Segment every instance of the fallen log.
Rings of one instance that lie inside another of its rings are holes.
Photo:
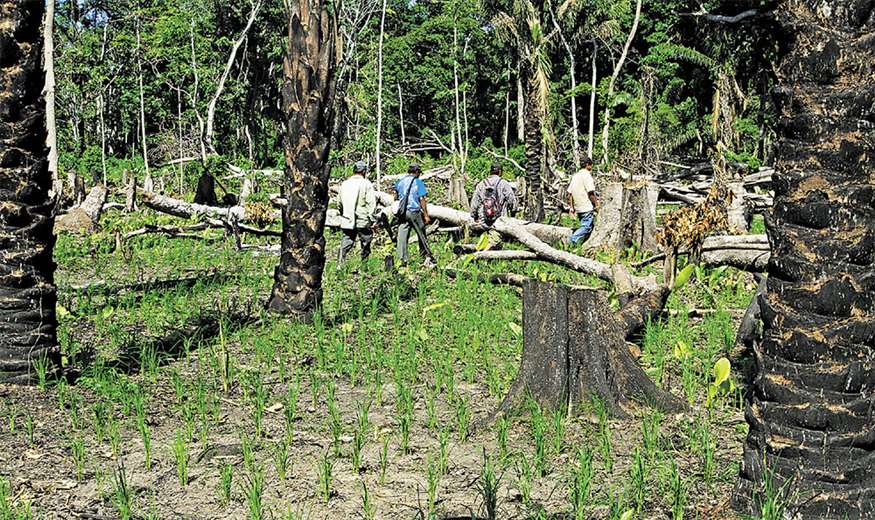
[[[190,288],[200,283],[220,283],[229,279],[235,274],[210,270],[187,276],[168,279],[157,279],[118,285],[105,281],[92,282],[84,284],[69,286],[59,286],[57,290],[61,293],[82,293],[107,296],[135,292],[140,292],[173,288]]]
[[[522,275],[511,273],[498,273],[484,274],[480,273],[476,274],[454,269],[447,268],[443,270],[449,278],[455,279],[459,278],[472,279],[486,283],[490,283],[498,285],[508,285],[521,288],[529,278]]]
[[[145,205],[153,210],[179,217],[187,218],[191,218],[197,215],[212,218],[228,219],[233,218],[239,221],[244,219],[245,215],[245,209],[240,206],[232,206],[227,208],[190,203],[167,196],[151,192],[143,192],[142,199]]]
[[[502,217],[495,222],[493,228],[503,235],[513,238],[530,249],[540,257],[579,272],[591,275],[612,283],[615,281],[615,267],[592,259],[587,258],[565,251],[553,248],[532,233],[524,226],[518,224],[509,219]],[[628,275],[632,288],[637,292],[656,289],[657,284],[654,276],[642,277]]]
[[[107,188],[101,184],[93,187],[81,205],[73,208],[69,211],[55,220],[54,231],[56,234],[60,232],[81,233],[90,233],[96,231],[99,226],[99,221],[108,193]]]

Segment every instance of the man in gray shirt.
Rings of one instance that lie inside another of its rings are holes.
[[[495,162],[492,166],[490,174],[476,186],[471,201],[471,217],[474,222],[490,228],[488,232],[490,249],[499,249],[501,245],[501,235],[491,227],[498,218],[511,215],[517,211],[517,201],[515,193],[510,183],[502,178],[503,169],[501,162]]]

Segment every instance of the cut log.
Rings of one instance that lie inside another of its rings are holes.
[[[567,408],[571,414],[583,403],[588,403],[594,398],[600,399],[612,415],[627,418],[632,399],[672,413],[687,408],[681,401],[657,387],[635,361],[625,343],[629,325],[612,312],[604,295],[596,289],[575,288],[528,279],[523,288],[523,327],[524,346],[518,375],[498,410],[502,412],[517,408],[526,396],[530,396],[541,405],[554,409]],[[658,303],[661,299],[655,297],[649,301]],[[641,305],[643,300],[633,300]]]
[[[108,191],[106,187],[102,185],[96,185],[89,193],[80,206],[72,208],[69,212],[56,219],[54,229],[56,234],[60,232],[81,233],[90,233],[96,231],[99,227],[99,221],[107,197]]]
[[[602,192],[600,208],[592,235],[585,244],[586,249],[606,249],[622,251],[633,245],[644,251],[658,251],[655,239],[656,227],[656,207],[659,194],[659,187],[653,183],[631,182],[615,182],[607,185]]]
[[[137,190],[137,183],[135,178],[131,177],[126,186],[125,193],[125,212],[130,213],[137,210],[136,202]]]
[[[148,207],[156,211],[184,218],[191,218],[197,215],[213,218],[226,219],[234,218],[238,220],[243,220],[245,213],[244,207],[238,206],[234,206],[226,208],[186,202],[178,199],[150,192],[143,192],[142,197],[143,203]]]
[[[545,243],[523,226],[516,224],[513,220],[502,217],[496,221],[493,227],[503,235],[513,238],[536,253],[539,257],[589,275],[595,276],[603,280],[613,283],[615,279],[615,268],[610,265],[554,248]],[[639,292],[655,289],[657,285],[655,277],[639,277],[629,275],[629,280],[634,291]]]
[[[528,277],[513,273],[498,273],[486,274],[480,273],[474,274],[459,270],[446,268],[444,271],[449,278],[455,279],[459,278],[474,279],[486,283],[490,283],[498,285],[508,285],[521,288],[529,279]]]

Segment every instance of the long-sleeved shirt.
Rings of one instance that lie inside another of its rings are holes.
[[[341,212],[341,229],[357,229],[365,228],[372,223],[377,204],[375,192],[372,183],[361,175],[353,175],[344,181],[340,187],[339,199]]]
[[[495,195],[500,208],[499,217],[508,215],[517,211],[518,207],[517,199],[515,193],[511,184],[497,175],[490,175],[476,186],[470,203],[472,218],[476,221],[481,220],[482,216],[480,213],[486,194],[486,189],[492,187],[495,191]]]

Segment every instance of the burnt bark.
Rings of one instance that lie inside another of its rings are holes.
[[[668,393],[658,388],[636,362],[626,345],[626,338],[639,329],[648,316],[661,310],[669,293],[667,289],[656,290],[630,302],[617,315],[611,310],[604,295],[597,289],[575,288],[528,279],[523,287],[523,310],[524,346],[518,375],[498,411],[504,411],[517,407],[525,396],[530,396],[541,405],[555,409],[567,407],[571,413],[582,403],[587,403],[594,397],[600,398],[612,415],[626,417],[633,400],[667,411],[680,411],[686,406]]]
[[[767,221],[771,250],[766,293],[758,297],[764,328],[763,339],[754,345],[757,374],[748,398],[745,415],[750,428],[733,504],[742,512],[760,514],[763,484],[769,479],[778,488],[788,483],[789,509],[800,519],[870,519],[875,506],[875,299],[875,123],[875,5],[871,0],[839,0],[814,6],[809,2],[785,1],[777,19],[787,32],[785,53],[777,70],[779,84],[776,94],[781,117],[779,155],[774,179],[775,205]]]
[[[195,204],[200,204],[208,206],[218,206],[218,201],[215,186],[215,178],[208,172],[203,172],[198,179],[194,201]]]
[[[42,359],[48,360],[48,368],[58,366],[59,356],[56,338],[56,290],[53,278],[55,267],[52,257],[54,243],[52,202],[49,195],[52,183],[47,160],[45,106],[41,94],[45,76],[41,69],[42,41],[40,29],[45,5],[42,0],[0,0],[0,382],[24,383],[36,380],[34,363]]]
[[[331,3],[325,0],[300,0],[287,3],[288,19],[288,42],[284,64],[283,106],[286,119],[284,123],[285,167],[282,196],[288,201],[282,211],[283,231],[280,260],[274,274],[274,283],[268,309],[299,319],[309,319],[322,301],[322,278],[325,261],[325,245],[324,232],[328,203],[328,163],[334,114],[335,75],[337,55],[337,22],[334,14],[339,10],[338,2]]]

